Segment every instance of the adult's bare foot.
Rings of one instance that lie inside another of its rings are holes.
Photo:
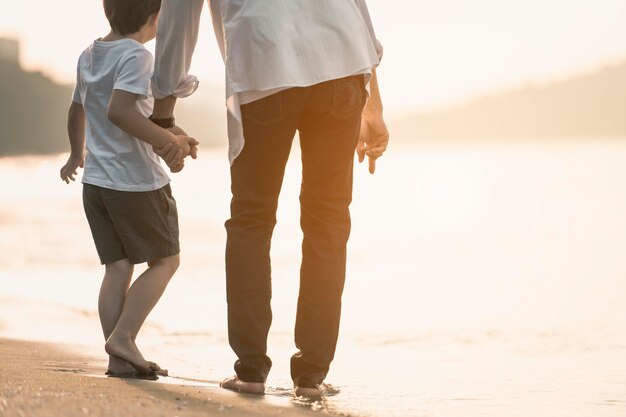
[[[339,390],[331,385],[325,383],[321,383],[315,387],[302,387],[294,386],[294,395],[297,397],[303,397],[307,399],[316,400],[329,396],[335,395],[339,393]]]
[[[246,393],[258,395],[263,395],[265,391],[265,384],[256,382],[248,382],[240,380],[237,376],[233,376],[226,379],[220,383],[220,387],[227,389],[243,393]]]
[[[152,372],[158,372],[161,368],[156,363],[152,362],[146,361],[133,341],[129,338],[124,338],[118,337],[112,334],[105,344],[105,349],[108,354],[116,358],[123,360],[130,364],[137,372],[146,374]]]

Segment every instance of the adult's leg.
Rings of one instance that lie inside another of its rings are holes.
[[[299,297],[295,333],[296,344],[300,351],[292,357],[291,366],[292,377],[297,387],[313,388],[323,383],[334,355],[337,341],[341,309],[341,298],[345,282],[346,246],[351,227],[349,209],[352,198],[353,166],[354,153],[359,134],[362,110],[365,100],[365,93],[362,77],[349,77],[313,86],[300,129],[303,170],[303,176],[300,199],[301,203],[301,226],[304,234]]]
[[[242,106],[242,112],[245,143],[243,150],[231,166],[231,186],[232,192],[231,217],[225,224],[227,232],[226,257],[226,266],[229,343],[238,357],[234,367],[240,381],[263,384],[272,365],[267,353],[267,337],[272,320],[271,303],[271,276],[270,253],[271,239],[276,220],[276,211],[286,163],[289,155],[305,90],[301,89],[290,89]],[[227,388],[242,390],[228,380],[222,384]]]

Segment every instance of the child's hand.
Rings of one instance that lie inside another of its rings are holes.
[[[61,168],[60,172],[60,176],[62,180],[69,184],[70,180],[75,181],[74,175],[77,175],[77,170],[80,166],[80,168],[84,168],[84,155],[77,156],[71,155],[65,165]]]
[[[173,173],[177,173],[182,171],[184,169],[185,163],[183,158],[176,166],[170,167],[170,171]]]
[[[189,138],[188,143],[190,147],[190,151],[189,151],[188,155],[192,157],[192,159],[197,159],[197,155],[199,142],[195,139],[189,137],[189,136],[185,130],[178,126],[175,126],[175,127],[168,129],[171,133],[173,133],[178,136],[184,136]]]

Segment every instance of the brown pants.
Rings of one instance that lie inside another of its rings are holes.
[[[271,293],[270,244],[276,220],[276,209],[285,169],[295,133],[299,130],[302,155],[303,175],[300,198],[301,206],[301,225],[304,235],[295,339],[299,352],[292,357],[291,372],[295,384],[302,387],[313,387],[324,380],[334,355],[337,342],[346,264],[346,246],[351,227],[349,210],[352,194],[354,152],[360,130],[361,114],[366,98],[363,76],[353,76],[302,88],[291,88],[242,106],[245,147],[231,167],[232,194],[231,217],[226,223],[227,234],[226,261],[229,341],[238,358],[235,369],[240,379],[250,382],[265,382],[272,363],[266,353],[267,338],[272,318],[270,305]]]

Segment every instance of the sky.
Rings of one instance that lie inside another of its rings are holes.
[[[385,49],[385,55],[379,71],[382,93],[387,109],[396,112],[430,109],[449,106],[487,92],[494,92],[532,82],[543,83],[593,70],[602,66],[626,60],[626,0],[367,0],[377,34]],[[18,38],[22,44],[21,60],[27,69],[42,71],[60,82],[69,83],[73,81],[77,56],[92,40],[108,33],[108,24],[102,11],[101,0],[39,0],[34,3],[26,1],[4,2],[0,19],[0,37]],[[210,21],[209,10],[205,7],[199,42],[191,71],[204,83],[223,84],[224,73]]]

